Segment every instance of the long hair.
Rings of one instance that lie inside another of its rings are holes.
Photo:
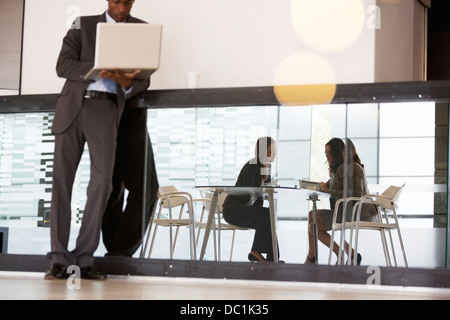
[[[329,173],[330,175],[334,173],[336,173],[337,168],[344,162],[344,158],[343,153],[344,155],[345,145],[341,138],[333,138],[325,144],[330,147],[332,159],[331,163],[329,162],[328,161],[329,169]]]
[[[361,162],[361,160],[352,141],[348,138],[346,138],[346,145],[347,159],[348,163],[352,162],[356,162],[357,163],[363,168],[364,168],[364,166]]]

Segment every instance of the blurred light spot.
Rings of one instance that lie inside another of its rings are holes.
[[[302,41],[311,48],[325,52],[336,52],[344,50],[351,46],[360,36],[363,30],[365,23],[365,10],[362,0],[292,0],[291,7],[291,18],[293,27],[301,41]]]
[[[334,73],[332,68],[327,61],[316,55],[309,53],[296,53],[283,60],[276,72],[274,78],[274,92],[279,102],[284,105],[289,106],[309,105],[322,104],[327,104],[331,102],[336,92],[336,82]]]

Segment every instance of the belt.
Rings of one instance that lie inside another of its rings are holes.
[[[104,92],[98,91],[94,91],[86,90],[84,94],[84,98],[88,99],[93,98],[93,99],[110,100],[114,102],[115,104],[117,101],[117,95],[115,94]]]

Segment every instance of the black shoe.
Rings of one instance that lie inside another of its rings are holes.
[[[47,270],[45,274],[44,279],[48,280],[59,279],[68,279],[69,275],[67,272],[67,268],[63,265],[58,263],[54,263],[49,270]]]
[[[362,257],[358,252],[357,257],[357,265],[360,266],[361,265]]]
[[[95,280],[104,280],[107,278],[106,274],[94,271],[91,266],[87,266],[80,269],[81,277],[82,279]]]
[[[259,260],[258,257],[257,257],[251,253],[249,253],[248,256],[248,260],[252,262],[266,262],[265,258],[264,260]]]
[[[357,255],[356,263],[359,267],[361,265],[362,257],[359,253]],[[352,256],[348,264],[352,265],[353,264],[354,256]]]

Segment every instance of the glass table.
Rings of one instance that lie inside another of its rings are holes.
[[[329,198],[330,194],[318,191],[288,187],[272,186],[250,187],[224,186],[196,186],[196,189],[206,192],[211,192],[213,195],[208,216],[203,242],[200,254],[200,260],[203,260],[205,253],[214,217],[215,211],[217,207],[218,196],[220,193],[224,193],[232,195],[249,195],[254,194],[258,196],[262,196],[269,201],[270,219],[274,260],[275,264],[279,262],[278,253],[276,223],[276,215],[274,201],[275,198],[296,198],[308,200],[312,202],[312,206],[314,229],[314,240],[316,261],[318,261],[318,242],[317,219],[317,209],[316,202],[320,200],[320,198]]]

